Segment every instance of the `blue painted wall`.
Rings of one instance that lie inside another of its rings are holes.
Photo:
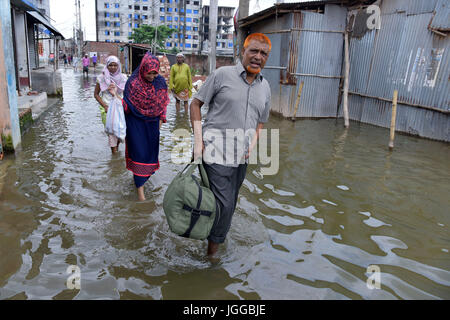
[[[1,28],[0,32],[2,32],[3,45],[5,62],[5,68],[7,75],[7,87],[11,121],[11,131],[13,143],[13,147],[15,148],[21,143],[21,138],[18,108],[18,100],[16,88],[16,82],[14,58],[13,46],[11,14],[11,6],[9,0],[0,0],[0,10]]]

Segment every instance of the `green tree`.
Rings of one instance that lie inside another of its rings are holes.
[[[176,54],[180,52],[180,50],[176,47],[172,47],[174,48],[170,49],[169,53]]]
[[[133,32],[129,39],[134,41],[134,43],[147,44],[152,45],[156,45],[156,49],[163,50],[165,49],[164,43],[173,32],[173,30],[166,26],[162,25],[163,26],[154,27],[150,25],[142,25],[138,28],[133,29]],[[157,39],[155,38],[157,34]]]

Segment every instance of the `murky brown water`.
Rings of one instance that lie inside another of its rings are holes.
[[[345,132],[341,121],[329,120],[293,122],[272,117],[267,127],[280,129],[280,169],[278,175],[261,177],[259,165],[250,165],[241,193],[229,236],[219,252],[221,262],[212,265],[205,257],[206,243],[177,237],[169,231],[162,208],[164,191],[181,166],[170,162],[170,151],[176,146],[170,133],[177,128],[189,128],[188,118],[175,114],[173,102],[169,107],[167,124],[163,126],[160,156],[161,168],[146,184],[147,202],[138,204],[131,173],[125,169],[123,144],[119,156],[111,156],[93,93],[95,79],[83,80],[69,69],[63,72],[64,101],[50,109],[23,137],[22,152],[7,158],[0,167],[0,299],[330,299],[450,299],[450,293],[450,146],[446,144],[400,135],[396,135],[395,152],[387,151],[388,130],[352,122],[349,130]],[[81,271],[81,290],[67,289],[67,267],[77,265]],[[381,289],[369,289],[366,284],[369,265],[377,265],[381,272]]]

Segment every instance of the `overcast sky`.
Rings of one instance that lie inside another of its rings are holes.
[[[73,28],[75,24],[75,0],[50,0],[50,12],[52,23],[56,28],[59,31],[67,38],[73,38]],[[96,35],[95,6],[95,0],[81,0],[82,27],[85,32],[85,36],[86,40],[96,41]],[[252,14],[265,9],[277,2],[276,0],[250,0],[250,14]],[[239,0],[218,0],[219,6],[238,7],[239,3]],[[209,5],[209,0],[203,0],[203,5]],[[284,1],[287,2],[294,2],[292,1]]]

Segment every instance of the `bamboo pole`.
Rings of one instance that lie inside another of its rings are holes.
[[[344,37],[345,53],[345,66],[344,87],[343,102],[344,124],[345,128],[349,128],[349,119],[348,104],[348,100],[349,78],[349,72],[350,68],[349,63],[349,47],[348,32],[345,32]]]
[[[292,115],[292,120],[295,121],[295,118],[298,110],[300,99],[302,92],[304,84],[304,81],[302,81],[299,87],[299,88],[297,96],[296,103],[294,111]]]
[[[3,160],[4,155],[3,152],[3,148],[1,134],[0,135],[0,161]]]
[[[395,90],[393,95],[392,110],[391,121],[390,134],[389,149],[393,151],[394,145],[395,130],[396,124],[397,102],[398,94],[398,90]]]

